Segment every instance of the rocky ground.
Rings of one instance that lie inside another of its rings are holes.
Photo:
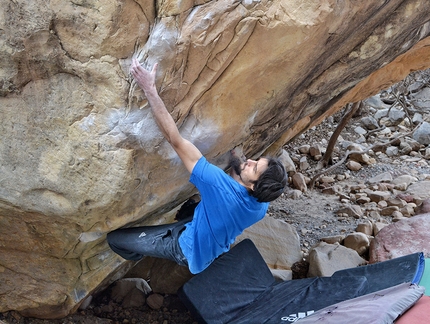
[[[368,163],[361,163],[359,170],[353,171],[343,163],[325,175],[324,181],[317,181],[313,190],[302,187],[300,191],[292,185],[286,194],[271,204],[268,215],[286,221],[295,227],[300,237],[305,257],[312,246],[324,237],[343,235],[354,232],[358,224],[367,220],[389,223],[397,220],[391,215],[383,216],[379,213],[375,213],[375,204],[357,201],[360,197],[352,198],[351,188],[358,184],[365,184],[367,180],[387,172],[394,177],[406,174],[414,177],[420,181],[430,178],[430,147],[423,145],[410,150],[399,143],[382,150],[370,150],[366,152],[369,159]],[[403,136],[424,121],[430,121],[430,98],[429,71],[412,75],[406,80],[375,97],[368,99],[359,111],[349,122],[342,132],[337,142],[333,155],[333,162],[340,160],[346,153],[346,148],[349,143],[360,144],[364,151],[377,142],[387,142],[393,138]],[[0,323],[30,323],[34,324],[53,323],[155,323],[162,324],[185,323],[196,323],[176,295],[163,296],[158,305],[124,308],[112,300],[109,289],[94,299],[88,307],[66,318],[58,320],[44,320],[25,318],[14,311],[0,314]],[[318,157],[312,157],[308,151],[307,145],[319,144],[323,150],[346,111],[341,111],[291,142],[284,148],[294,162],[296,172],[303,175],[309,186],[309,181],[317,172]],[[364,214],[358,218],[337,212],[346,204],[359,204]],[[402,117],[380,115],[382,111],[391,108]],[[370,127],[367,121],[368,117],[376,117],[378,126]],[[335,186],[336,192],[328,190],[324,194],[322,189]],[[406,139],[413,141],[411,137],[402,137]],[[380,99],[384,97],[385,103]]]
[[[323,194],[317,183],[315,189],[306,191],[298,197],[293,197],[291,189],[282,197],[272,203],[268,213],[273,217],[279,218],[295,226],[300,237],[303,251],[307,253],[309,249],[322,238],[339,234],[344,235],[352,232],[356,229],[357,225],[367,219],[374,221],[380,220],[390,224],[393,220],[391,216],[374,219],[365,215],[360,218],[344,217],[335,213],[345,205],[341,200],[338,194]],[[341,188],[340,192],[347,193],[351,187],[360,184],[365,184],[367,180],[387,172],[391,174],[393,178],[403,175],[411,175],[420,180],[430,179],[430,161],[424,159],[398,155],[389,157],[385,155],[376,158],[373,164],[364,165],[359,171],[351,171],[343,164],[328,173],[324,174],[335,179],[342,178],[334,183]],[[320,142],[321,138],[329,140],[331,132],[327,121],[313,129],[307,132],[299,139],[289,144],[286,148],[290,152],[297,152],[299,147],[308,143]],[[341,137],[346,141],[355,142],[359,141],[360,136],[353,130],[360,125],[360,120],[372,112],[365,111],[359,116],[355,117],[343,131]],[[312,166],[304,173],[309,179],[319,171],[315,170],[318,161],[307,160]],[[345,151],[344,149],[337,154],[341,158]]]

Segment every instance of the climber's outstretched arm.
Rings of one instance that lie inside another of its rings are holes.
[[[158,126],[166,139],[177,153],[183,162],[188,171],[191,173],[195,165],[202,155],[195,145],[181,136],[177,127],[172,117],[166,108],[156,89],[155,80],[156,71],[158,64],[154,64],[153,69],[149,71],[143,68],[136,59],[133,59],[131,68],[131,72],[138,85],[144,92],[147,98]]]

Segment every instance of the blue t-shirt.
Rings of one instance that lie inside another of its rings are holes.
[[[200,192],[201,200],[194,212],[194,219],[186,225],[186,228],[179,237],[179,244],[187,260],[190,271],[194,274],[201,272],[219,255],[229,250],[230,245],[243,230],[262,219],[266,213],[269,203],[260,203],[248,193],[247,189],[218,167],[207,162],[206,158],[201,157],[191,173],[190,182],[194,184]]]

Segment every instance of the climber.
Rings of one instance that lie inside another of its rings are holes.
[[[167,110],[156,89],[155,78],[158,63],[154,65],[151,71],[144,69],[135,58],[130,69],[136,82],[145,94],[157,124],[163,135],[177,153],[191,175],[190,180],[199,191],[201,198],[189,218],[170,224],[119,229],[108,234],[107,239],[112,250],[124,258],[130,260],[138,260],[145,256],[150,256],[169,259],[189,268],[193,275],[202,271],[216,258],[229,250],[230,245],[242,231],[263,218],[266,213],[269,203],[281,195],[287,182],[286,172],[279,160],[271,157],[263,157],[257,160],[242,160],[233,153],[230,162],[230,174],[225,173],[222,169],[208,162],[196,146],[182,137],[173,119]]]

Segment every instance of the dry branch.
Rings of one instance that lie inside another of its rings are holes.
[[[330,138],[326,151],[322,158],[319,162],[317,168],[317,169],[321,169],[325,167],[329,164],[334,147],[340,134],[349,121],[361,106],[361,101],[351,104],[353,105],[349,104],[350,106],[349,110],[346,112],[341,121]]]
[[[366,149],[362,151],[351,151],[347,150],[343,158],[335,164],[328,168],[320,172],[313,176],[308,187],[312,190],[315,184],[315,183],[319,178],[321,176],[335,169],[339,166],[343,164],[348,157],[352,154],[364,154],[372,150],[376,147],[381,148],[386,147],[399,140],[399,139],[409,135],[415,132],[419,127],[423,123],[420,123],[411,131],[407,133],[403,134],[400,135],[385,143],[377,143]]]

